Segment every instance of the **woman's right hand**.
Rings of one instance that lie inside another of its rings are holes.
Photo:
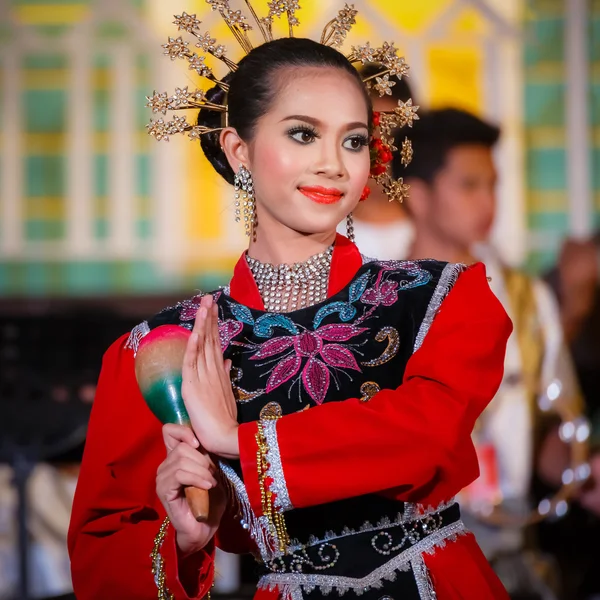
[[[177,544],[181,553],[185,557],[205,547],[215,534],[225,509],[226,497],[215,476],[217,470],[209,455],[200,450],[198,441],[190,427],[166,423],[163,427],[163,436],[168,455],[157,470],[156,485],[157,494],[164,507],[177,535]],[[207,523],[198,523],[193,516],[187,502],[184,492],[186,485],[210,491],[210,513]]]

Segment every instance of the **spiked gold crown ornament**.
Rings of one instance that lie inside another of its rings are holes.
[[[238,65],[227,57],[227,49],[207,32],[201,33],[201,21],[194,15],[184,13],[175,16],[174,24],[179,32],[183,31],[195,38],[195,46],[205,54],[197,54],[181,36],[169,37],[167,43],[163,44],[164,53],[173,61],[179,59],[187,61],[191,70],[227,92],[229,88],[226,82],[216,76],[206,61],[207,54],[221,62],[227,67],[229,73],[236,71]],[[368,42],[361,46],[353,46],[346,57],[353,64],[377,63],[382,66],[381,71],[362,79],[368,89],[382,96],[392,94],[391,89],[395,84],[394,78],[400,79],[408,75],[409,69],[404,58],[399,56],[393,43],[384,42],[381,47],[372,47]],[[155,114],[188,109],[206,109],[223,113],[225,126],[227,126],[227,104],[218,104],[208,101],[202,89],[189,90],[187,86],[176,89],[173,95],[155,92],[147,98],[147,105]],[[249,14],[264,42],[273,41],[272,26],[275,18],[287,17],[289,37],[294,37],[294,29],[299,23],[295,13],[300,9],[298,0],[273,0],[268,3],[268,16],[259,17],[252,6],[250,0],[244,0]],[[417,112],[418,108],[410,99],[406,102],[399,101],[393,111],[376,113],[381,143],[391,151],[397,150],[393,143],[394,132],[399,128],[413,126],[413,122],[419,119]],[[225,127],[212,128],[190,123],[185,116],[175,115],[172,120],[166,121],[162,118],[151,120],[147,127],[149,134],[159,141],[168,141],[171,135],[186,134],[192,140],[199,140],[202,135],[219,131]],[[206,0],[213,10],[218,11],[234,37],[247,55],[254,47],[248,32],[255,30],[241,10],[232,10],[228,0]],[[324,28],[319,43],[339,49],[354,24],[357,13],[353,5],[346,4]],[[388,164],[384,169],[372,169],[371,176],[383,189],[391,200],[403,201],[408,194],[408,187],[401,179],[393,180]],[[412,147],[409,140],[405,138],[401,151],[401,163],[406,167],[412,158]]]

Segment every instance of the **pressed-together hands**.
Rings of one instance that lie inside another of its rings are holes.
[[[239,458],[237,410],[229,373],[232,362],[223,360],[218,328],[218,317],[217,306],[214,302],[212,296],[208,295],[202,298],[193,329],[184,358],[182,393],[193,429],[202,447],[209,452],[225,458]]]
[[[229,374],[231,361],[224,361],[219,336],[217,307],[211,295],[202,298],[195,324],[186,349],[182,373],[182,394],[192,427],[171,424],[163,426],[163,436],[168,458],[158,467],[156,482],[157,493],[177,533],[177,543],[183,556],[197,552],[209,542],[216,532],[225,508],[225,493],[218,481],[217,469],[210,455],[216,455],[226,458],[235,458],[239,457],[237,411]],[[193,516],[187,502],[184,492],[186,485],[210,491],[210,515],[207,523],[198,523]]]

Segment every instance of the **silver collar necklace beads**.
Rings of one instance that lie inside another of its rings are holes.
[[[332,245],[327,250],[310,258],[306,261],[289,265],[284,264],[276,265],[261,262],[248,256],[246,258],[267,312],[289,312],[314,305],[326,299],[333,251]]]

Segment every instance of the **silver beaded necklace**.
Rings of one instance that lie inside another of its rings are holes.
[[[326,299],[327,293],[333,246],[330,246],[327,250],[310,258],[306,261],[289,265],[284,264],[276,265],[261,262],[248,256],[246,258],[264,303],[265,309],[269,312],[289,312],[314,305]]]

